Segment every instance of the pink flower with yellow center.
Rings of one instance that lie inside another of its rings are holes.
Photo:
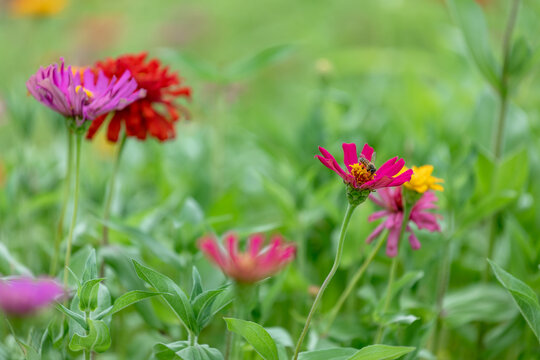
[[[0,279],[0,309],[7,314],[20,316],[31,314],[50,305],[61,298],[66,295],[63,287],[52,279],[40,278],[42,279],[34,279],[27,277],[14,277],[4,280]]]
[[[385,221],[378,225],[375,229],[369,236],[366,241],[370,243],[381,234],[385,227],[389,231],[386,250],[386,254],[390,257],[394,257],[397,255],[404,214],[403,201],[403,190],[401,186],[398,188],[384,188],[369,196],[373,202],[384,209],[376,212],[369,216],[368,221],[374,221],[385,217]],[[438,199],[434,193],[430,191],[425,191],[411,209],[410,215],[405,228],[405,232],[409,232],[409,242],[413,250],[419,249],[421,245],[409,224],[413,221],[419,229],[426,229],[432,232],[441,230],[437,220],[442,216],[432,213],[426,210],[439,208],[434,204]]]
[[[256,234],[249,237],[247,247],[245,252],[239,252],[238,247],[238,237],[232,233],[225,236],[224,243],[225,249],[222,248],[215,237],[208,237],[202,238],[199,242],[199,246],[203,253],[225,273],[229,277],[240,283],[244,283],[248,284],[257,282],[273,275],[282,269],[294,259],[296,250],[294,245],[290,244],[285,244],[281,236],[274,236],[271,240],[269,246],[263,248],[264,238],[261,234]]]
[[[343,143],[344,161],[346,168],[346,172],[342,168],[331,154],[326,149],[319,147],[321,155],[315,155],[324,165],[338,174],[343,179],[345,183],[358,190],[367,190],[372,191],[383,188],[399,186],[411,179],[413,171],[409,169],[399,174],[405,163],[403,159],[399,159],[395,157],[385,162],[381,167],[377,169],[372,162],[374,151],[368,144],[365,144],[359,157],[355,143]]]

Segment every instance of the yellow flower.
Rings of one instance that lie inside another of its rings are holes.
[[[116,150],[116,144],[112,142],[108,141],[105,130],[98,133],[98,134],[92,144],[97,150],[99,154],[102,158],[113,158],[115,154]]]
[[[67,4],[67,0],[13,0],[11,7],[12,12],[17,15],[21,15],[26,16],[30,15],[45,16],[57,14],[65,8]]]
[[[413,166],[413,174],[410,181],[403,184],[406,188],[415,191],[419,193],[423,193],[430,189],[433,190],[444,191],[444,187],[437,183],[443,183],[445,180],[438,178],[434,177],[431,175],[434,169],[432,165],[424,165],[419,167]],[[402,172],[406,170],[405,166],[402,171]]]

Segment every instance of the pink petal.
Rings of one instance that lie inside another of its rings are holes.
[[[410,181],[412,174],[413,176],[413,171],[412,169],[408,169],[408,170],[399,175],[400,176],[395,177],[393,181],[390,186],[399,186],[405,183],[406,182]]]
[[[342,146],[344,154],[344,162],[349,172],[351,171],[350,166],[358,163],[358,156],[357,151],[356,144],[352,143],[343,143]]]
[[[411,231],[409,237],[409,242],[413,250],[417,250],[420,249],[421,245],[419,241],[415,235],[414,232]]]
[[[368,237],[366,240],[366,243],[370,243],[377,237],[378,237],[385,227],[385,222],[379,224]]]
[[[199,248],[215,263],[222,268],[225,267],[226,263],[225,257],[215,239],[211,237],[202,238],[199,242]]]
[[[238,250],[238,239],[237,235],[233,233],[230,233],[225,236],[225,243],[228,254],[232,261],[236,264],[237,260]]]
[[[395,257],[397,255],[398,251],[399,241],[399,237],[401,228],[400,224],[395,223],[389,230],[389,233],[387,243],[386,252],[387,256],[391,257]]]
[[[369,161],[371,162],[374,151],[375,150],[366,143],[363,148],[361,155]]]
[[[256,257],[258,254],[264,241],[264,237],[260,234],[255,234],[250,237],[249,240],[247,247],[247,251],[250,255],[252,257]]]
[[[385,210],[383,210],[375,212],[368,217],[368,221],[372,222],[383,217],[385,217],[391,214],[389,211]]]

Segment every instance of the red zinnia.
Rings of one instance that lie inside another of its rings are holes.
[[[163,67],[158,59],[146,59],[147,53],[143,53],[136,55],[125,55],[115,59],[108,59],[102,62],[96,62],[96,70],[102,70],[107,77],[118,77],[128,69],[137,82],[140,89],[146,90],[147,94],[145,98],[136,101],[122,110],[115,112],[108,125],[107,138],[114,143],[118,140],[121,127],[124,122],[126,136],[146,139],[148,133],[162,142],[175,137],[174,123],[180,118],[179,110],[184,113],[188,113],[182,106],[173,103],[175,98],[182,97],[190,98],[191,92],[190,87],[180,85],[181,81],[176,73],[170,73],[168,67]],[[91,140],[108,115],[104,115],[95,119],[91,124],[86,137]],[[164,108],[160,110],[154,106]]]

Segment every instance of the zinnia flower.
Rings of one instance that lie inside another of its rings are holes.
[[[34,279],[27,277],[15,277],[7,279],[0,279],[0,308],[4,312],[11,315],[26,315],[48,306],[54,302],[62,298],[65,294],[63,287],[53,280],[44,278],[40,279]]]
[[[190,98],[191,88],[180,85],[180,79],[176,73],[170,73],[168,67],[163,67],[157,59],[146,60],[147,53],[142,53],[137,55],[127,55],[97,63],[96,67],[109,76],[117,76],[125,71],[130,71],[137,81],[139,88],[146,90],[147,94],[145,98],[137,101],[121,111],[117,111],[110,120],[107,132],[107,138],[114,143],[118,140],[122,125],[128,137],[135,137],[142,140],[146,139],[148,134],[162,141],[170,139],[175,137],[174,123],[180,118],[179,109],[187,114],[184,108],[173,102],[176,98],[183,97]],[[90,140],[106,119],[106,116],[102,116],[92,123],[86,137]]]
[[[374,221],[381,218],[386,218],[384,222],[377,226],[367,239],[367,243],[371,243],[385,228],[389,231],[386,250],[388,256],[393,257],[397,255],[404,214],[402,190],[404,189],[400,188],[384,188],[369,196],[371,200],[384,209],[376,212],[369,216],[368,221]],[[437,221],[440,215],[429,212],[426,210],[438,208],[435,204],[437,197],[433,192],[427,190],[412,207],[405,231],[409,233],[409,242],[413,250],[419,249],[421,245],[409,224],[412,222],[416,224],[419,229],[426,229],[430,231],[440,231],[440,227]]]
[[[419,167],[413,166],[413,174],[410,180],[402,185],[408,189],[413,190],[419,193],[423,193],[431,189],[431,190],[444,191],[444,189],[439,183],[443,183],[445,180],[438,178],[434,177],[431,175],[434,169],[433,165],[424,165]]]
[[[36,74],[32,75],[26,84],[31,95],[46,106],[66,117],[75,119],[77,126],[81,126],[85,121],[91,121],[103,114],[113,111],[122,109],[134,101],[145,96],[144,90],[137,90],[137,84],[128,71],[124,72],[117,80],[116,76],[108,79],[101,70],[96,76],[91,69],[79,70],[74,71],[70,66],[65,67],[64,60],[61,58],[61,65],[53,64],[45,68],[40,68]]]
[[[410,180],[413,171],[409,169],[399,175],[405,163],[403,159],[393,158],[384,163],[380,168],[376,169],[372,163],[371,163],[374,151],[368,144],[365,144],[359,158],[355,143],[343,143],[344,161],[347,171],[344,171],[332,155],[326,149],[318,147],[323,156],[315,155],[324,165],[338,174],[343,179],[345,183],[356,189],[373,191],[381,188],[399,186]]]
[[[66,7],[67,1],[65,0],[14,0],[11,5],[11,10],[14,14],[19,15],[31,15],[44,16],[53,15],[61,11]]]
[[[294,259],[295,255],[295,245],[285,245],[281,237],[277,236],[273,237],[269,246],[261,250],[264,240],[263,236],[259,234],[251,235],[245,252],[238,252],[238,237],[234,234],[229,234],[225,236],[225,250],[221,248],[217,241],[214,237],[206,237],[200,240],[199,245],[200,249],[206,254],[208,258],[218,266],[226,275],[240,283],[254,283],[266,278],[278,272]]]

